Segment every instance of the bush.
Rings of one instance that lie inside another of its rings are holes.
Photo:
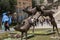
[[[45,0],[40,0],[41,5],[44,1]]]
[[[0,3],[0,13],[1,13],[5,11],[9,11],[14,12],[15,10],[16,0],[11,1],[13,0],[2,0],[4,1],[1,0]]]

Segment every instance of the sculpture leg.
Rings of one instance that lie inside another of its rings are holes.
[[[36,27],[36,23],[37,23],[35,20],[35,25]]]
[[[36,20],[34,25],[37,26],[37,22]]]
[[[34,31],[35,27],[33,25],[33,33],[34,35]]]
[[[56,9],[58,9],[58,5],[56,5]]]
[[[56,25],[56,30],[59,37],[59,32],[57,27]]]
[[[34,26],[36,26],[36,20],[34,23]]]
[[[53,22],[54,24],[52,25],[56,28],[57,34],[59,37],[59,33],[57,25],[55,21]]]
[[[59,37],[59,33],[57,25],[55,21],[54,22],[54,26],[56,27],[57,34]]]
[[[55,37],[55,27],[53,25],[53,34],[54,32],[53,37]]]
[[[53,32],[55,32],[54,25],[53,27]]]
[[[43,22],[40,21],[40,22],[43,27]]]
[[[21,40],[23,40],[23,31],[21,34]]]
[[[37,25],[39,21],[40,20],[36,19],[35,24],[36,27]]]
[[[39,21],[38,18],[36,23],[38,24]]]
[[[27,32],[25,32],[26,40],[27,40]]]

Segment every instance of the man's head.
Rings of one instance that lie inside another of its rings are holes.
[[[10,14],[10,11],[7,11],[8,14]]]

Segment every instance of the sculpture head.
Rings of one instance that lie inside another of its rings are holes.
[[[24,13],[25,12],[28,12],[28,9],[31,7],[29,6],[25,7],[27,8],[23,8]]]
[[[40,11],[45,8],[45,6],[41,4],[35,6],[37,11]]]
[[[28,16],[34,15],[37,11],[35,6],[34,8],[27,6],[29,7],[27,7],[22,10],[28,14]]]
[[[21,26],[17,25],[13,28],[17,31],[21,31],[19,29],[21,28],[19,27]]]

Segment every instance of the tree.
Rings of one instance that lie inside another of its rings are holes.
[[[40,4],[42,4],[44,1],[45,0],[40,0]]]
[[[16,5],[15,7],[16,3],[16,0],[0,0],[0,13],[4,12],[5,11],[15,12],[15,9]]]
[[[35,0],[32,0],[32,6],[34,9],[36,2]]]
[[[32,7],[36,7],[35,6],[43,3],[45,1],[43,0],[32,0]]]

